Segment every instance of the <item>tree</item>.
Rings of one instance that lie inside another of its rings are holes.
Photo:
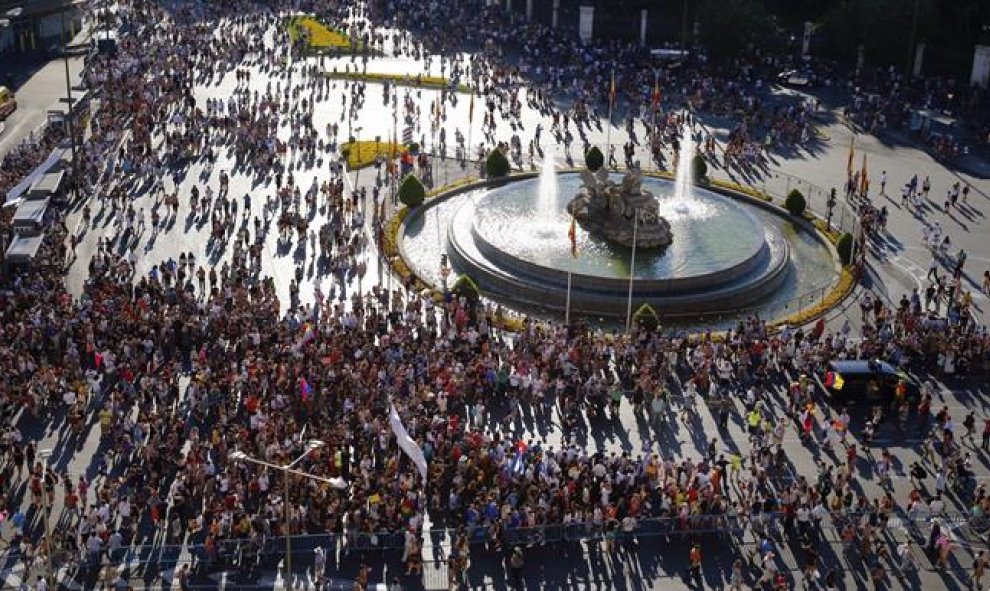
[[[510,165],[504,154],[497,148],[492,150],[487,159],[485,165],[486,169],[486,173],[489,178],[499,178],[508,176],[510,169]]]
[[[452,293],[459,297],[464,297],[471,302],[477,302],[480,298],[481,293],[476,283],[466,274],[461,274],[455,281],[451,288]]]
[[[420,180],[415,174],[408,174],[402,182],[398,190],[398,197],[401,202],[408,207],[412,208],[420,205],[424,202],[426,194],[426,188]]]
[[[854,239],[851,233],[846,232],[840,236],[836,243],[836,250],[840,259],[840,261],[844,266],[850,264]]]
[[[916,43],[924,39],[931,39],[933,34],[938,36],[940,27],[934,26],[939,20],[934,7],[935,0],[844,0],[833,4],[822,17],[821,27],[817,34],[822,37],[822,50],[829,56],[848,66],[853,66],[857,58],[859,45],[863,45],[865,62],[881,66],[893,65],[902,71],[908,58],[910,40],[916,1],[918,10],[917,31],[915,37]],[[949,5],[956,2],[943,3]]]
[[[805,198],[801,192],[796,189],[792,189],[785,199],[784,206],[792,216],[800,216],[804,213],[807,204]]]
[[[589,149],[585,155],[585,163],[588,170],[595,172],[602,168],[604,165],[604,155],[598,147],[594,146]]]
[[[703,156],[696,154],[692,161],[692,176],[695,183],[703,181],[707,176],[707,164]]]
[[[638,326],[643,329],[649,331],[655,331],[660,325],[660,317],[651,305],[643,303],[636,311],[633,315],[633,319]]]
[[[700,26],[700,38],[710,57],[718,61],[735,58],[754,49],[770,49],[779,44],[781,39],[776,17],[767,13],[761,0],[705,0],[695,14]]]

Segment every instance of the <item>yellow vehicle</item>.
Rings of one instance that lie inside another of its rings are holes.
[[[13,92],[4,86],[0,86],[0,121],[4,120],[8,116],[18,107]]]

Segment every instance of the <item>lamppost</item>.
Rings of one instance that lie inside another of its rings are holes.
[[[314,439],[307,442],[302,454],[294,460],[288,464],[282,465],[275,464],[255,458],[240,450],[232,451],[228,456],[232,461],[251,463],[279,471],[283,473],[284,517],[285,551],[285,578],[283,588],[291,588],[292,571],[291,566],[291,547],[289,497],[289,476],[294,475],[326,483],[338,489],[346,489],[348,484],[341,478],[328,478],[311,474],[295,469],[295,467],[311,453],[326,445],[323,441]]]
[[[77,151],[75,125],[73,118],[73,101],[70,76],[68,54],[68,48],[69,40],[66,35],[65,26],[65,7],[59,12],[60,20],[60,32],[62,43],[62,54],[64,65],[66,88],[66,95],[68,114],[68,123],[70,139],[73,181],[70,185],[74,197],[78,195],[77,186]],[[82,0],[78,0],[68,4],[67,6],[75,6],[82,3]]]
[[[57,588],[54,575],[54,571],[52,559],[53,547],[53,543],[50,524],[50,516],[51,508],[49,498],[49,494],[43,482],[43,504],[42,508],[44,521],[46,545],[46,575],[48,582],[49,589],[53,589]],[[52,456],[52,450],[48,449],[43,449],[38,451],[38,456],[42,461],[44,469],[43,479],[47,477],[48,467],[47,460]]]

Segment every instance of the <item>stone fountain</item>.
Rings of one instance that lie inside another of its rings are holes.
[[[584,171],[580,174],[584,185],[576,196],[567,206],[567,210],[582,228],[591,234],[628,247],[633,246],[634,240],[637,248],[658,248],[671,245],[672,237],[670,223],[659,214],[657,201],[652,193],[642,188],[642,172],[636,168],[628,171],[619,184],[611,182],[607,170],[603,168],[596,172]],[[638,219],[638,227],[634,229],[633,223]]]

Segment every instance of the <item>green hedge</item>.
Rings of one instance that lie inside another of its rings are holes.
[[[792,216],[800,216],[804,213],[807,204],[805,198],[801,192],[796,189],[792,189],[785,199],[784,206]]]
[[[842,264],[845,265],[849,265],[851,261],[852,251],[854,239],[851,233],[846,232],[839,237],[836,243],[836,250]]]
[[[470,301],[475,302],[480,299],[481,293],[476,283],[466,274],[461,274],[455,281],[451,289],[452,293],[459,297],[465,297]]]
[[[598,147],[592,146],[585,155],[585,163],[588,170],[595,172],[602,168],[605,163],[604,155]]]
[[[633,315],[633,319],[640,328],[650,331],[654,331],[659,327],[660,323],[659,316],[653,307],[644,303],[636,311]]]
[[[507,176],[511,170],[509,162],[501,151],[496,148],[488,155],[485,165],[486,173],[489,178],[499,178]]]
[[[696,183],[704,180],[707,176],[707,164],[703,156],[696,154],[693,159],[692,164],[692,173],[693,178]]]
[[[409,207],[415,207],[420,205],[424,202],[426,194],[426,188],[420,180],[415,174],[410,174],[405,177],[400,186],[398,192],[398,199],[405,205]]]

